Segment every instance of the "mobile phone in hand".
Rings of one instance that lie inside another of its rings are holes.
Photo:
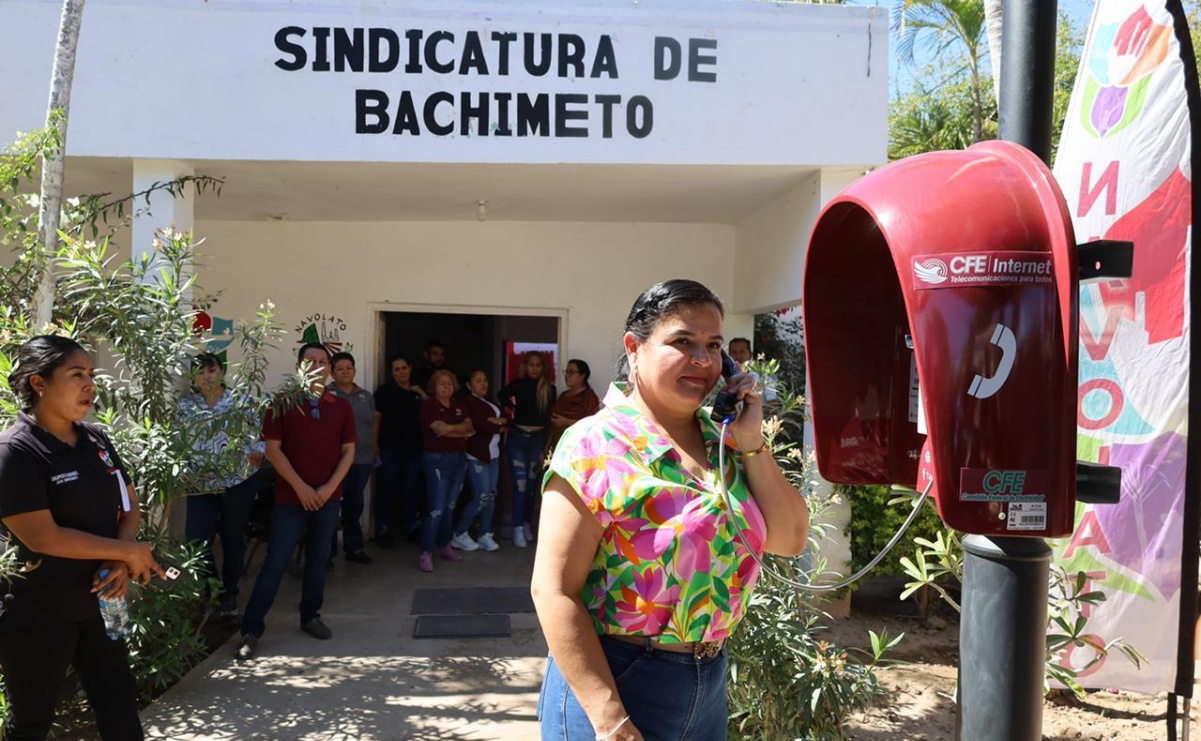
[[[181,568],[164,560],[160,559],[159,562],[166,577],[161,577],[156,574],[152,575],[150,586],[159,589],[167,590],[172,588],[182,574]]]

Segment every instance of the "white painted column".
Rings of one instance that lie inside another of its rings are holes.
[[[135,258],[152,250],[157,230],[168,226],[177,231],[191,232],[194,227],[194,193],[189,185],[178,198],[163,190],[157,190],[150,198],[149,208],[144,197],[139,197],[132,206],[135,213],[132,226],[131,253]],[[189,163],[173,160],[149,159],[138,159],[133,161],[133,192],[140,195],[160,183],[166,183],[194,174],[194,169]]]
[[[172,160],[138,159],[133,162],[133,193],[138,196],[132,204],[133,218],[131,233],[131,255],[136,260],[153,251],[153,244],[159,230],[168,226],[176,231],[191,232],[194,226],[194,198],[190,188],[186,188],[179,197],[175,197],[165,190],[156,190],[150,197],[148,206],[144,193],[160,183],[166,183],[194,174],[194,169],[186,163]],[[182,499],[171,504],[167,526],[173,535],[182,538],[186,529],[186,508]]]
[[[820,546],[827,561],[827,568],[839,574],[835,581],[840,581],[851,575],[851,565],[852,555],[849,529],[851,517],[851,502],[841,497],[838,501],[832,501],[823,514],[822,522],[833,526]],[[828,602],[825,608],[834,618],[844,618],[850,615],[850,592],[839,600]],[[812,477],[818,498],[828,499],[833,493],[834,485],[823,478],[815,467]],[[807,451],[812,451],[814,443],[814,433],[811,420],[806,420],[804,427],[804,446]]]

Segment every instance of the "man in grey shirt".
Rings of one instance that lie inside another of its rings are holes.
[[[374,560],[364,551],[364,538],[361,520],[364,507],[364,491],[379,454],[378,439],[379,419],[372,394],[354,383],[356,372],[355,359],[349,352],[338,352],[331,357],[333,383],[328,388],[334,395],[347,399],[353,408],[357,440],[353,465],[343,481],[342,517],[343,549],[347,561],[369,565]],[[331,561],[337,551],[336,532],[331,553]]]

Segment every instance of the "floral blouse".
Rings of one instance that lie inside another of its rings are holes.
[[[767,526],[745,483],[740,464],[727,452],[727,482],[736,511],[729,517],[717,478],[719,430],[703,409],[696,413],[708,449],[710,469],[701,480],[688,471],[668,438],[615,389],[605,398],[606,408],[566,430],[544,477],[544,485],[556,473],[571,485],[604,529],[582,596],[599,634],[653,636],[666,644],[727,639],[743,615],[760,569],[734,532],[737,526],[758,555],[762,555]]]

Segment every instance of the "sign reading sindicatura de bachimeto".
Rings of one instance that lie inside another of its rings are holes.
[[[626,49],[610,35],[516,31],[450,31],[433,28],[409,28],[400,32],[389,28],[284,26],[275,33],[273,41],[278,55],[273,64],[282,71],[307,74],[366,73],[378,75],[378,84],[361,84],[373,78],[355,75],[353,109],[346,112],[347,125],[360,135],[386,134],[412,136],[601,138],[628,137],[641,140],[652,133],[655,120],[654,100],[644,90],[649,80],[629,79],[629,91],[588,90],[588,81],[622,79],[622,54],[630,53],[652,58],[651,78],[658,83],[716,83],[718,74],[717,38],[657,36],[642,48]],[[473,78],[498,78],[513,80],[512,89],[463,90]],[[580,90],[571,92],[538,90],[538,81],[547,78],[578,81]],[[410,84],[417,78],[447,77],[447,90],[414,90]]]

